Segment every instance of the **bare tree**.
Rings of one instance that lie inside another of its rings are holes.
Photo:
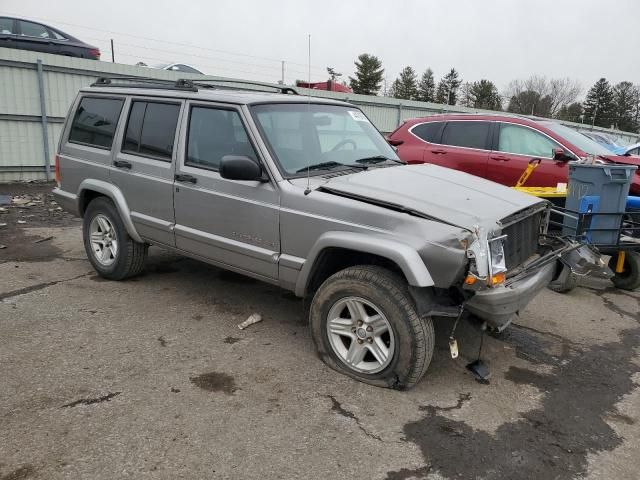
[[[548,84],[549,90],[547,94],[550,98],[551,102],[551,112],[554,117],[562,107],[570,104],[576,101],[582,90],[581,86],[578,82],[567,77],[563,78],[551,79]]]
[[[517,79],[510,82],[505,90],[504,95],[506,101],[509,102],[513,99],[527,97],[543,99],[548,108],[545,108],[545,113],[555,117],[563,106],[566,106],[576,101],[582,90],[580,84],[570,78],[557,78],[549,79],[543,76],[534,75],[524,80]]]

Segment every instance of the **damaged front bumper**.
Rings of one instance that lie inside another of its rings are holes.
[[[550,262],[539,269],[534,273],[520,280],[516,280],[508,285],[504,285],[476,292],[472,298],[466,302],[465,309],[486,321],[491,327],[500,331],[507,327],[518,312],[527,306],[532,299],[551,282],[556,268],[555,262]]]
[[[507,327],[511,322],[516,314],[528,305],[533,298],[553,280],[559,262],[568,266],[579,275],[587,275],[596,272],[606,275],[609,270],[601,255],[590,246],[557,238],[553,241],[563,243],[562,247],[553,250],[532,262],[521,271],[512,277],[503,285],[476,291],[474,295],[465,303],[465,309],[486,321],[491,327],[500,331]]]

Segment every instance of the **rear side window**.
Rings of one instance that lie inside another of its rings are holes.
[[[476,121],[449,121],[445,127],[442,136],[441,144],[455,146],[480,149],[487,149],[487,140],[490,126],[490,122]]]
[[[140,101],[134,101],[130,110],[122,151],[135,154],[152,157],[160,160],[171,161],[175,136],[180,108],[180,105]]]
[[[439,137],[443,122],[428,122],[421,124],[417,125],[411,129],[411,132],[423,140],[430,143],[439,143]]]
[[[186,165],[213,170],[218,170],[220,161],[224,155],[247,156],[257,161],[257,156],[250,142],[238,112],[231,110],[203,107],[193,107],[191,111],[188,130],[187,151]]]
[[[0,34],[14,34],[13,27],[13,19],[12,19],[4,17],[0,19]]]
[[[74,117],[69,136],[69,142],[82,144],[109,149],[111,148],[118,120],[124,101],[123,99],[98,98],[92,97],[84,97],[81,100]]]

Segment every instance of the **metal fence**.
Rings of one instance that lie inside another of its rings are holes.
[[[148,68],[67,57],[21,50],[0,48],[0,181],[44,179],[51,175],[51,167],[64,120],[69,108],[79,89],[91,83],[99,76],[143,76],[161,79],[198,78],[231,80],[223,77],[215,77],[158,70]],[[320,97],[340,99],[356,104],[366,113],[379,130],[385,133],[392,132],[404,119],[450,112],[468,113],[472,112],[487,113],[487,111],[469,108],[362,95],[315,90],[297,89],[302,93]],[[638,141],[639,135],[596,127],[595,130],[606,132],[630,143]],[[585,128],[580,124],[561,122],[575,128]]]

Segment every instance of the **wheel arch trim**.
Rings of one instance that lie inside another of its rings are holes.
[[[132,221],[129,208],[123,194],[119,188],[112,184],[101,180],[91,179],[85,179],[80,183],[77,196],[78,200],[78,212],[84,217],[84,210],[82,206],[86,193],[90,191],[97,192],[109,198],[115,205],[128,234],[132,237],[133,240],[140,243],[144,243],[143,239],[139,235]]]
[[[301,269],[296,282],[295,294],[300,297],[304,296],[312,277],[316,262],[323,250],[331,248],[341,248],[376,255],[387,259],[393,262],[400,268],[410,285],[418,287],[427,287],[435,285],[433,279],[418,252],[412,247],[406,244],[376,235],[350,232],[329,231],[321,235],[311,249]]]

